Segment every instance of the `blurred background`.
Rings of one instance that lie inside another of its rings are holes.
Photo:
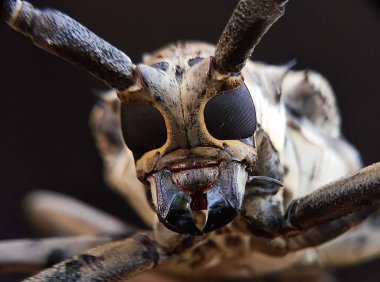
[[[96,93],[107,88],[83,71],[35,47],[30,41],[1,23],[0,30],[0,239],[22,238],[34,236],[23,217],[21,203],[24,195],[35,189],[47,189],[66,193],[122,218],[131,219],[137,226],[141,225],[123,199],[107,188],[102,179],[102,167],[88,127],[88,117],[92,106],[96,101]],[[254,59],[272,64],[283,64],[293,59],[297,59],[296,69],[310,68],[319,71],[329,79],[336,92],[343,119],[343,133],[361,152],[366,165],[380,160],[380,109],[380,6],[377,1],[365,0],[305,0],[289,2],[286,16],[275,25],[255,51]],[[182,39],[201,40],[215,44],[237,1],[203,0],[184,1],[180,0],[152,1],[113,0],[51,1],[31,1],[39,7],[51,6],[65,12],[129,55],[136,64],[143,53],[152,51],[170,42]],[[360,282],[379,282],[380,260],[336,271],[340,281],[356,281],[360,273]],[[0,281],[18,281],[22,276],[0,275]]]

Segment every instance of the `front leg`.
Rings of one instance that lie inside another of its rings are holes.
[[[340,218],[360,210],[364,208],[372,206],[380,200],[380,163],[376,163],[359,170],[351,175],[341,178],[326,185],[320,188],[308,195],[292,202],[288,208],[284,220],[284,225],[282,229],[282,234],[299,233],[320,225],[326,224]]]
[[[142,272],[152,269],[156,266],[165,262],[172,258],[168,253],[158,246],[151,233],[138,233],[133,236],[123,240],[107,243],[84,252],[72,258],[55,265],[51,268],[47,269],[24,281],[25,282],[60,281],[74,281],[78,282],[93,281],[124,281]]]
[[[278,155],[272,144],[268,135],[261,129],[256,134],[257,149],[258,155],[258,161],[257,172],[260,177],[263,176],[273,180],[271,182],[261,181],[260,178],[252,176],[252,181],[247,183],[242,210],[241,209],[240,217],[237,222],[240,227],[257,236],[269,237],[271,238],[277,235],[281,226],[284,213],[282,191],[279,190],[283,176],[282,169]]]
[[[105,243],[116,240],[117,235],[83,235],[79,236],[59,237],[39,239],[24,239],[6,240],[0,242],[0,272],[33,272],[40,271],[43,269],[86,250]]]
[[[307,196],[294,200],[289,206],[277,230],[278,232],[277,237],[272,240],[261,238],[253,238],[252,245],[254,249],[273,256],[283,256],[290,252],[311,247],[315,247],[335,238],[362,222],[372,214],[378,213],[378,205],[380,198],[380,162],[359,170],[351,175],[341,178],[326,185],[316,190]],[[363,236],[369,240],[373,240],[373,235],[376,232],[368,232],[369,228],[366,229]],[[378,255],[378,247],[367,251],[363,257],[369,256],[374,253]],[[353,244],[351,243],[345,247],[350,248]],[[341,245],[337,247],[335,248],[342,248]]]

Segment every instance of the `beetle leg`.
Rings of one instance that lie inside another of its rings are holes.
[[[370,207],[348,215],[337,219],[325,224],[320,225],[310,229],[299,235],[292,237],[287,237],[287,247],[289,251],[295,251],[306,248],[311,247],[315,247],[324,244],[324,243],[336,238],[347,231],[361,223],[366,219],[378,209],[378,207]]]
[[[318,262],[321,266],[336,267],[345,266],[362,262],[367,261],[376,257],[379,257],[380,253],[380,211],[378,211],[356,228],[349,231],[345,235],[323,245],[317,248],[316,251],[318,255]]]
[[[133,84],[133,65],[129,57],[119,50],[99,37],[71,18],[64,14],[52,9],[39,10],[29,3],[25,1],[17,0],[2,0],[0,3],[0,19],[6,21],[11,27],[27,36],[31,38],[37,46],[66,60],[72,63],[83,67],[95,76],[106,83],[113,88],[124,89]]]
[[[253,184],[248,182],[247,185],[242,209],[240,214],[240,218],[245,224],[249,231],[258,236],[273,237],[277,234],[282,223],[284,211],[283,206],[283,198],[282,193],[276,193],[279,189],[278,184],[274,183],[269,183],[265,185],[260,184],[258,188]],[[259,130],[256,134],[257,149],[258,155],[258,165],[257,169],[259,175],[282,181],[282,170],[278,155],[273,146],[268,136],[263,130]]]
[[[33,239],[7,240],[0,242],[0,272],[13,271],[21,271],[34,272],[45,268],[77,254],[88,249],[115,239],[113,236],[107,235],[100,235],[96,236],[92,235],[84,235],[80,236],[76,236],[61,238]]]
[[[102,95],[99,102],[93,109],[91,116],[91,127],[101,156],[103,160],[104,168],[104,177],[108,184],[125,198],[127,199],[129,203],[148,226],[153,226],[153,221],[155,214],[148,201],[146,195],[146,190],[144,186],[137,178],[135,164],[132,153],[126,146],[122,138],[120,122],[120,115],[119,110],[120,104],[115,91],[111,91]]]
[[[326,224],[332,221],[372,205],[380,199],[380,162],[359,170],[353,174],[339,179],[328,184],[318,189],[306,196],[292,202],[288,208],[284,220],[284,224],[281,233],[290,235],[305,231],[319,225]]]
[[[261,237],[276,238],[272,240],[253,237],[254,248],[264,253],[276,256],[281,256],[293,251],[295,251],[309,247],[317,246],[335,238],[360,223],[373,213],[378,208],[374,205],[380,196],[380,162],[371,166],[362,169],[351,175],[335,181],[292,203],[289,207],[283,218],[279,219],[277,215],[271,226],[271,206],[272,202],[262,197],[251,197],[249,203],[242,212],[242,219],[247,224],[248,229],[255,235]],[[258,225],[261,232],[256,231]],[[261,203],[262,209],[257,209]],[[267,233],[262,231],[270,231]]]
[[[257,237],[253,236],[251,239],[251,247],[255,250],[273,256],[283,256],[289,253],[312,247],[316,247],[336,238],[353,227],[361,223],[372,214],[378,207],[371,207],[366,209],[365,209],[327,223],[310,229],[294,237],[280,236],[273,239],[269,239],[261,237]]]
[[[105,244],[86,251],[72,258],[55,265],[50,268],[45,270],[30,278],[25,280],[25,282],[58,281],[74,281],[78,282],[91,281],[124,281],[142,272],[152,269],[156,266],[168,260],[169,256],[163,250],[158,247],[151,234],[147,233],[138,233],[131,237],[123,240],[111,242]]]
[[[98,234],[125,234],[134,232],[134,228],[130,227],[120,220],[112,216],[68,196],[54,192],[42,191],[37,191],[28,195],[25,201],[26,214],[32,224],[40,234],[52,236],[62,236]]]
[[[355,264],[359,261],[363,262],[374,258],[380,256],[380,244],[379,240],[380,232],[380,211],[378,206],[374,206],[351,214],[328,223],[310,229],[305,232],[294,237],[279,237],[270,241],[266,241],[262,238],[252,238],[251,244],[254,249],[272,256],[283,256],[291,252],[298,251],[302,249],[306,249],[305,261],[312,267],[318,266],[323,267],[340,267]],[[337,237],[340,235],[347,231],[343,236]]]

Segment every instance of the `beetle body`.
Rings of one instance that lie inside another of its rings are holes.
[[[280,216],[278,209],[283,212],[292,200],[306,195],[325,184],[339,177],[349,174],[360,167],[360,160],[357,151],[340,136],[340,121],[333,92],[327,81],[319,74],[309,71],[290,71],[287,66],[271,66],[259,63],[248,62],[243,72],[244,82],[252,96],[256,108],[257,128],[256,134],[258,158],[255,170],[263,170],[274,150],[279,157],[274,159],[280,162],[278,177],[283,179],[284,186],[274,195],[270,195],[265,201],[264,205],[274,205],[268,217]],[[191,249],[175,265],[163,266],[166,272],[186,277],[195,273],[203,277],[248,277],[279,271],[295,265],[318,265],[318,251],[310,249],[278,257],[272,257],[261,253],[261,239],[254,240],[244,227],[238,216],[233,222],[219,230],[206,234],[204,240]],[[192,68],[188,63],[195,59],[204,60],[213,54],[214,47],[205,43],[193,42],[177,42],[144,57],[144,65],[165,66],[165,72],[176,72],[179,68],[185,73]],[[173,240],[174,246],[168,245],[167,238],[175,235],[165,228],[161,227],[157,218],[148,208],[149,202],[141,203],[147,190],[142,184],[137,188],[137,181],[129,179],[121,184],[120,180],[126,172],[120,169],[118,163],[105,174],[111,185],[122,185],[118,191],[135,191],[134,195],[128,194],[131,205],[138,202],[141,217],[146,219],[156,231],[156,240],[163,243],[164,248],[178,248],[177,241]],[[119,102],[115,92],[105,94],[104,99],[108,106],[95,107],[93,114],[93,124],[99,124],[115,108],[119,109]],[[191,150],[184,146],[170,160],[189,158],[199,150],[205,156],[214,156],[221,153],[205,147]],[[128,162],[131,173],[136,170],[131,152],[122,151],[117,159],[122,167]],[[249,200],[242,203],[242,210],[248,212],[253,209]],[[249,198],[251,186],[247,185],[245,198]],[[137,162],[138,172],[140,167],[145,168],[146,162]],[[303,110],[306,103],[307,113],[296,113],[297,110]],[[98,138],[100,148],[104,148],[101,142],[102,138]],[[179,83],[185,84],[186,76]],[[183,97],[191,101],[197,98]],[[319,96],[315,100],[315,92]],[[118,112],[114,112],[116,120]],[[195,107],[190,107],[193,113]],[[204,124],[204,120],[198,121]]]
[[[361,169],[357,151],[341,137],[340,121],[334,95],[327,81],[320,75],[311,71],[291,71],[290,65],[277,67],[248,61],[254,48],[274,22],[284,14],[286,1],[240,0],[216,47],[197,42],[177,42],[146,56],[142,64],[134,65],[129,57],[69,17],[55,10],[40,10],[26,1],[6,0],[0,6],[1,17],[12,27],[32,39],[37,46],[84,68],[114,89],[102,96],[92,113],[92,127],[104,164],[106,181],[127,199],[151,229],[133,233],[126,224],[67,197],[43,192],[33,194],[27,201],[32,221],[42,227],[48,220],[51,233],[71,235],[95,234],[95,237],[70,237],[62,240],[57,259],[56,239],[48,239],[34,244],[39,251],[35,258],[28,252],[26,258],[13,257],[9,249],[26,250],[28,242],[20,241],[0,244],[5,251],[0,260],[7,264],[43,266],[50,263],[51,256],[58,263],[26,281],[87,281],[94,279],[121,281],[153,268],[182,278],[192,276],[207,278],[246,278],[280,271],[300,266],[351,264],[352,257],[341,255],[344,248],[360,249],[362,259],[375,255],[378,249],[371,250],[357,238],[373,241],[378,231],[367,218],[372,215],[376,219],[376,203],[380,197],[380,163]],[[364,221],[360,228],[337,239],[341,234]]]

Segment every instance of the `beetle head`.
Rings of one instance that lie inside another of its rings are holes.
[[[147,64],[136,66],[135,71],[136,83],[126,90],[117,92],[122,103],[121,117],[124,140],[134,154],[139,179],[148,185],[155,209],[161,222],[171,229],[180,233],[200,234],[214,230],[230,222],[237,214],[242,204],[248,174],[246,169],[253,169],[256,161],[256,150],[254,146],[254,134],[256,127],[255,108],[250,94],[240,74],[222,74],[217,71],[213,57],[203,58],[193,58],[186,49],[193,45],[179,44],[176,52],[182,52],[180,62],[174,58],[163,58],[163,54],[169,54],[167,49],[161,50],[157,56],[152,56],[146,60]],[[206,45],[199,47],[211,48]]]
[[[118,95],[122,102],[121,115],[122,129],[125,142],[135,155],[137,172],[140,180],[149,184],[152,201],[161,222],[174,231],[192,234],[202,234],[216,229],[230,222],[237,214],[241,207],[249,170],[254,169],[257,154],[254,144],[254,135],[256,127],[256,116],[254,103],[241,75],[241,71],[259,41],[274,22],[283,15],[286,0],[240,0],[221,36],[215,50],[205,56],[201,55],[206,46],[179,44],[170,46],[158,53],[154,60],[138,66],[134,70],[134,84],[125,90],[119,90]],[[201,211],[207,211],[203,221]]]
[[[175,44],[164,49],[147,59],[145,63],[134,68],[133,81],[127,88],[120,88],[117,93],[121,101],[121,121],[124,140],[135,156],[138,178],[148,186],[154,207],[161,222],[172,230],[183,233],[200,234],[214,230],[230,222],[241,208],[249,170],[254,170],[257,156],[254,139],[256,127],[256,118],[255,107],[250,93],[243,80],[241,72],[255,47],[272,24],[283,15],[287,0],[240,0],[221,36],[214,51],[203,44]]]
[[[37,46],[84,68],[116,90],[121,101],[121,123],[125,142],[134,154],[139,179],[149,185],[153,203],[160,219],[168,228],[179,232],[197,234],[214,230],[231,221],[241,207],[248,174],[247,170],[253,169],[256,161],[256,152],[253,139],[256,127],[256,116],[253,101],[240,73],[257,44],[269,28],[284,12],[285,0],[240,0],[220,38],[215,50],[202,57],[202,50],[210,48],[203,45],[189,51],[183,46],[171,46],[161,52],[154,62],[149,62],[135,67],[127,55],[103,40],[69,17],[53,10],[38,10],[26,1],[3,1],[0,5],[0,17],[17,30],[31,37]],[[203,225],[197,218],[202,210],[208,212]]]

